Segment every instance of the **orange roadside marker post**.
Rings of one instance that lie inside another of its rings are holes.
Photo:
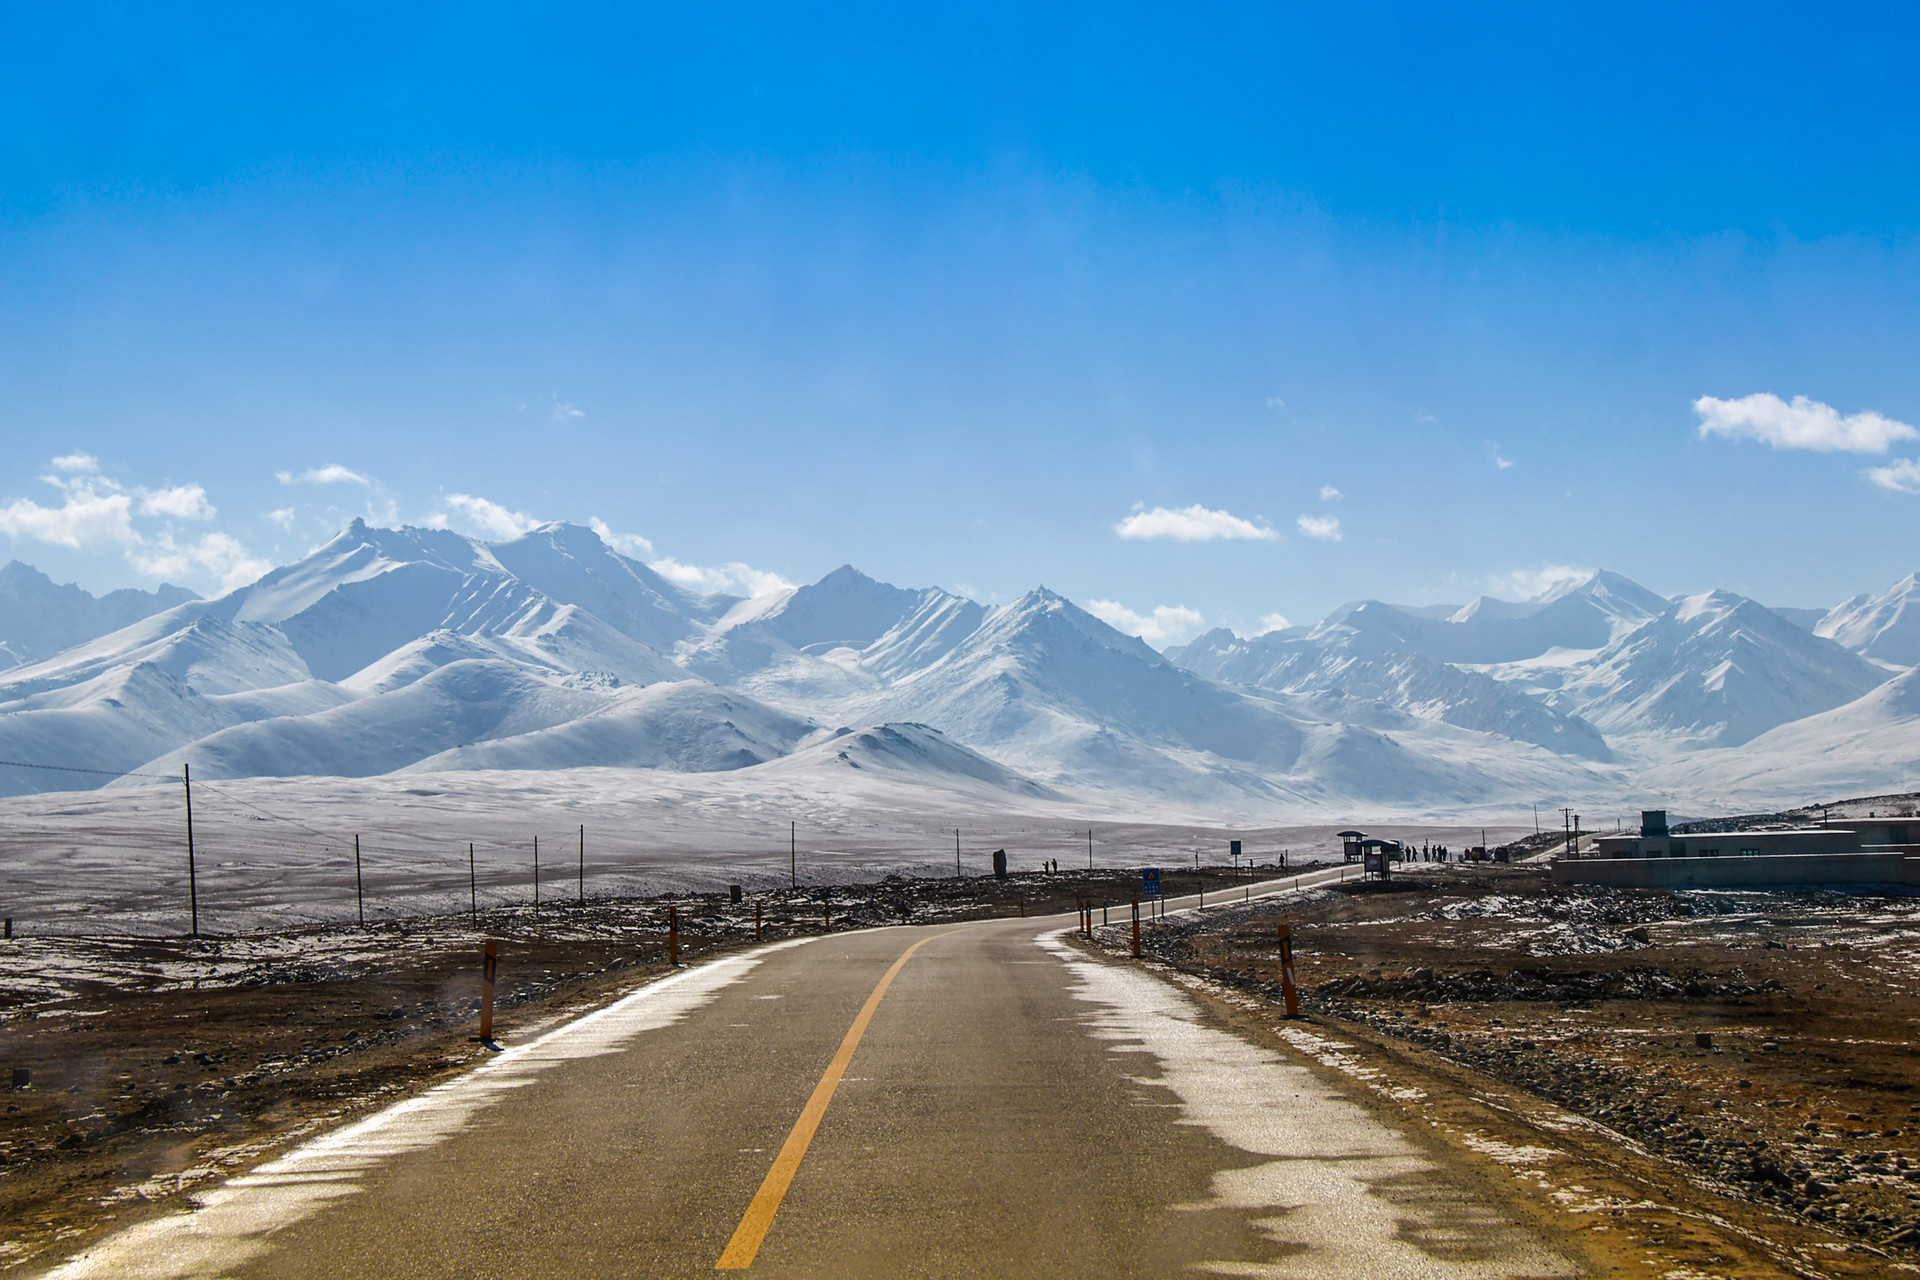
[[[1287,1018],[1296,1018],[1300,1016],[1293,964],[1290,926],[1285,923],[1278,925],[1278,940],[1282,964],[1283,990]]]
[[[491,1046],[493,1042],[492,1026],[499,942],[490,939],[485,942],[483,952],[482,997],[481,1004],[479,1040],[483,1045]]]

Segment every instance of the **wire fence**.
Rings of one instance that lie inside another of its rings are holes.
[[[348,780],[340,780],[316,803],[275,803],[248,782],[191,780],[192,857],[188,845],[188,786],[178,774],[111,774],[157,785],[38,794],[36,806],[0,808],[0,910],[17,934],[186,934],[223,934],[315,924],[376,923],[513,906],[554,906],[744,885],[749,890],[991,874],[993,850],[1004,848],[1015,871],[1087,866],[1090,832],[1030,819],[964,831],[957,851],[954,829],[929,822],[842,823],[837,831],[763,822],[744,840],[741,820],[717,821],[710,842],[686,838],[703,823],[698,811],[681,820],[680,839],[664,840],[643,821],[620,822],[561,812],[403,812],[390,794],[362,806]],[[1158,858],[1176,866],[1192,864],[1187,848],[1144,849],[1134,840],[1125,848],[1098,846],[1099,862],[1109,869]]]

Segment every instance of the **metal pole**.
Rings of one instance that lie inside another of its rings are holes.
[[[470,842],[469,849],[470,875],[470,920],[477,929],[477,885],[475,868],[474,847]]]
[[[533,838],[533,904],[537,908],[539,901],[539,883],[538,874],[539,870],[538,859],[538,838],[536,834]]]
[[[361,868],[360,839],[357,833],[354,838],[354,848],[356,879],[356,896],[358,912],[358,924],[364,928],[364,894]]]
[[[955,828],[955,856],[956,878],[961,877],[961,861],[960,830]]]
[[[584,825],[582,824],[579,830],[579,868],[578,872],[579,902],[584,906]]]
[[[1088,835],[1088,862],[1089,870],[1093,870],[1093,831],[1089,828]]]
[[[797,822],[791,822],[790,827],[790,887],[797,888]]]
[[[185,790],[185,802],[187,849],[189,861],[191,936],[197,937],[197,878],[191,808],[190,767],[183,761],[183,783]]]

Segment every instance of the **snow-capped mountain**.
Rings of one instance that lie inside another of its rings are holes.
[[[1675,790],[1725,808],[1777,807],[1839,794],[1910,792],[1920,778],[1920,668],[1896,677],[1847,704],[1775,727],[1737,748],[1708,751],[1674,762],[1666,777]]]
[[[315,552],[215,601],[187,600],[0,675],[0,759],[104,771],[65,774],[0,765],[0,790],[23,791],[94,785],[126,772],[165,776],[190,761],[198,778],[611,768],[693,771],[762,769],[840,789],[905,778],[1006,803],[1066,803],[1095,792],[1203,812],[1290,813],[1360,808],[1456,812],[1473,805],[1620,793],[1686,761],[1698,785],[1733,786],[1750,742],[1755,776],[1769,776],[1797,724],[1846,758],[1845,724],[1859,723],[1890,760],[1918,725],[1878,707],[1914,581],[1834,611],[1821,624],[1873,658],[1741,597],[1718,592],[1666,601],[1614,573],[1598,572],[1529,601],[1409,608],[1371,601],[1343,608],[1320,624],[1244,639],[1219,630],[1163,655],[1044,588],[995,609],[940,589],[892,587],[844,566],[817,582],[751,599],[689,593],[577,526],[547,525],[507,542],[483,543],[439,529],[375,529],[357,521]]]
[[[152,591],[122,588],[97,598],[77,586],[56,584],[41,571],[15,560],[0,568],[0,668],[26,663],[50,655],[173,606],[198,598],[186,589],[164,583]]]
[[[1562,690],[1566,701],[1604,732],[1671,735],[1715,745],[1738,746],[1773,728],[1847,703],[1885,682],[1888,673],[1830,639],[1814,635],[1751,600],[1729,592],[1717,591],[1676,599],[1659,616],[1606,647],[1590,661],[1570,671]]]
[[[1835,640],[1857,654],[1906,668],[1920,663],[1920,575],[1909,575],[1880,596],[1860,594],[1831,609],[1813,628],[1815,634]]]
[[[1354,701],[1380,702],[1415,716],[1543,746],[1552,751],[1598,761],[1611,760],[1611,753],[1600,731],[1580,717],[1555,710],[1545,699],[1482,674],[1435,660],[1416,650],[1362,649],[1352,642],[1359,637],[1338,626],[1303,635],[1294,630],[1274,632],[1244,640],[1223,629],[1206,634],[1179,651],[1179,664],[1208,678],[1310,697],[1332,719],[1355,719]]]
[[[1417,653],[1440,662],[1471,664],[1505,663],[1535,657],[1554,649],[1599,649],[1663,611],[1668,601],[1620,575],[1602,569],[1564,584],[1525,602],[1507,602],[1483,595],[1467,605],[1412,608],[1369,600],[1343,606],[1315,627],[1300,629],[1307,638],[1321,644],[1338,643],[1355,654],[1372,652]]]

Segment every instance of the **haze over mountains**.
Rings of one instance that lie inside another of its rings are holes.
[[[0,642],[18,664],[0,674],[0,760],[104,771],[86,775],[0,765],[0,792],[13,793],[113,784],[113,774],[170,774],[189,761],[197,778],[608,767],[718,773],[769,768],[839,787],[857,776],[954,790],[1007,803],[1082,801],[1273,817],[1356,812],[1450,814],[1597,799],[1611,810],[1664,801],[1678,807],[1797,799],[1813,790],[1905,788],[1920,760],[1920,699],[1908,688],[1920,649],[1914,578],[1811,619],[1720,591],[1667,600],[1614,573],[1598,572],[1529,601],[1412,609],[1366,600],[1317,623],[1245,639],[1219,630],[1161,654],[1042,587],[996,608],[935,588],[895,588],[845,566],[813,584],[752,599],[689,593],[575,525],[553,524],[497,544],[430,529],[377,529],[357,521],[312,554],[218,600],[120,591],[100,602],[15,564],[0,574]]]

